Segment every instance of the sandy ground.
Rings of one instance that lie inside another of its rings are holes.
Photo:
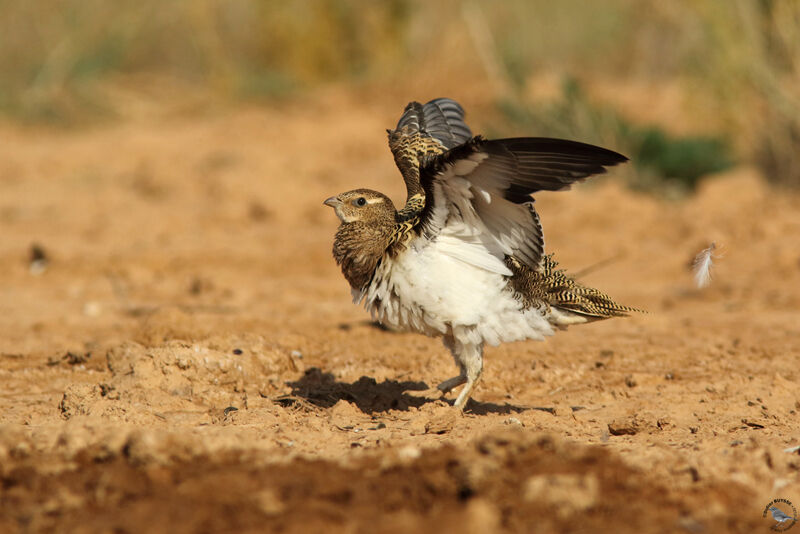
[[[380,330],[351,302],[347,285],[329,254],[337,219],[320,201],[333,194],[360,186],[383,190],[400,202],[404,191],[382,133],[403,105],[329,95],[268,109],[246,109],[195,116],[153,116],[77,131],[0,128],[0,532],[598,532],[767,532],[774,521],[761,515],[769,501],[782,497],[800,506],[800,456],[784,450],[800,444],[800,197],[769,189],[754,171],[742,168],[706,182],[695,197],[673,204],[624,190],[611,177],[537,199],[550,250],[572,272],[609,259],[582,280],[650,313],[571,328],[546,341],[509,344],[487,350],[484,378],[462,417],[445,401],[424,401],[402,391],[424,388],[454,374],[452,361],[438,340]],[[712,240],[725,246],[710,288],[694,290],[688,264]],[[46,259],[31,264],[34,244]]]

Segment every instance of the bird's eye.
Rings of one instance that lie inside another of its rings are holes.
[[[367,203],[366,199],[364,197],[360,197],[353,201],[354,206],[355,205],[361,207],[365,206]]]

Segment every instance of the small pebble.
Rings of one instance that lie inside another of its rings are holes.
[[[636,420],[632,418],[622,419],[614,420],[608,424],[608,430],[611,435],[619,436],[620,435],[635,435],[639,429]]]

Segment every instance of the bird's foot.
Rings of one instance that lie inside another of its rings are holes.
[[[446,380],[439,384],[438,386],[424,390],[408,390],[404,391],[404,394],[418,398],[424,398],[436,400],[442,399],[446,395],[453,389],[465,383],[467,380],[466,376],[460,375]]]

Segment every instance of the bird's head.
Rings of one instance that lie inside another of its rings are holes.
[[[381,193],[366,189],[358,189],[343,193],[325,200],[324,204],[333,207],[336,214],[343,223],[352,223],[357,222],[377,224],[394,221],[395,209],[391,200]]]

